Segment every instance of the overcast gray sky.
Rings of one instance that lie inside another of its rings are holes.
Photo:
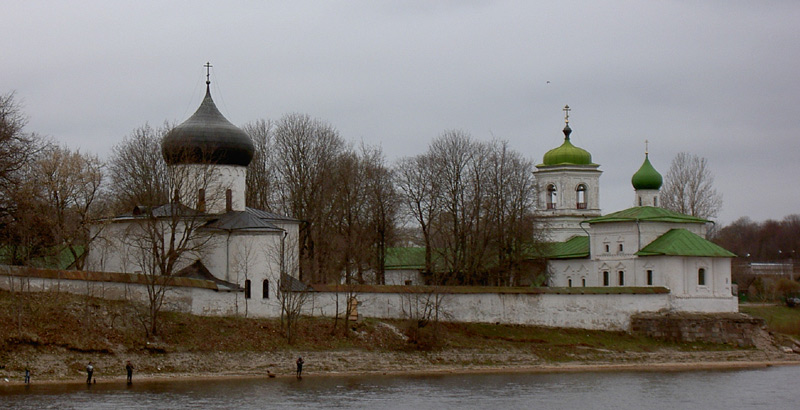
[[[675,153],[686,151],[708,158],[724,203],[719,222],[728,223],[744,215],[759,221],[798,213],[800,165],[800,28],[800,1],[314,1],[218,1],[13,1],[4,1],[0,15],[0,93],[15,91],[30,119],[27,130],[50,136],[66,145],[106,157],[111,147],[140,125],[184,120],[193,113],[202,98],[205,61],[212,62],[212,93],[222,112],[237,126],[259,119],[276,119],[289,112],[305,113],[330,123],[350,142],[380,145],[390,161],[424,152],[431,140],[447,129],[463,129],[479,140],[502,139],[539,164],[544,153],[562,143],[563,105],[571,105],[572,143],[590,151],[602,170],[600,199],[604,214],[634,205],[630,178],[643,161],[645,139],[650,141],[650,161],[664,175]]]

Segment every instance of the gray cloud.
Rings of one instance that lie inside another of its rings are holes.
[[[664,174],[676,152],[688,151],[708,158],[725,202],[721,222],[730,222],[743,215],[759,220],[796,213],[799,196],[793,188],[800,164],[796,159],[800,81],[795,73],[800,59],[796,22],[800,20],[800,3],[792,2],[591,2],[367,2],[50,2],[14,1],[4,4],[0,92],[16,91],[30,117],[29,130],[49,135],[66,144],[103,155],[134,128],[146,122],[181,121],[191,114],[202,97],[205,61],[211,61],[214,99],[229,119],[238,124],[291,112],[304,112],[333,124],[349,141],[381,145],[390,160],[423,152],[430,140],[448,128],[465,129],[480,139],[500,138],[538,162],[546,151],[561,144],[562,105],[571,104],[574,143],[590,151],[605,173],[601,179],[601,205],[606,213],[633,205],[630,177],[643,161],[644,139],[650,140],[651,161]]]

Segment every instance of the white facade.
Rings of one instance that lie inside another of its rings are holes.
[[[586,235],[579,225],[582,220],[601,215],[599,197],[599,179],[602,172],[598,169],[598,165],[570,165],[566,164],[549,166],[539,165],[534,173],[537,183],[537,215],[546,217],[550,235],[550,240],[557,242],[564,241],[575,235]]]
[[[230,211],[245,211],[246,185],[246,167],[234,165],[223,165],[182,164],[169,166],[172,177],[182,180],[175,184],[180,192],[180,202],[195,209],[201,209],[210,214],[218,214]]]

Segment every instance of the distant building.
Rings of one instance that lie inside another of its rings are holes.
[[[632,184],[635,192],[634,207],[601,216],[599,204],[599,181],[600,171],[588,152],[573,145],[570,140],[571,129],[567,117],[564,144],[545,154],[543,163],[537,166],[536,176],[540,199],[538,214],[548,222],[552,242],[548,252],[549,285],[555,287],[667,287],[670,292],[670,309],[705,312],[738,312],[737,299],[732,295],[731,260],[735,255],[706,239],[708,220],[681,214],[659,207],[659,195],[662,178],[652,165],[647,151],[642,165],[632,178]]]

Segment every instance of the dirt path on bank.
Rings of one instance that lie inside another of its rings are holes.
[[[774,365],[800,365],[800,355],[773,349],[686,352],[666,350],[643,353],[624,353],[587,349],[585,355],[558,362],[546,361],[533,354],[520,350],[488,351],[448,350],[428,353],[414,352],[380,352],[357,350],[314,352],[179,353],[118,355],[65,352],[37,353],[31,356],[24,354],[0,372],[0,383],[17,384],[22,383],[24,373],[8,371],[26,363],[30,366],[33,382],[81,383],[85,381],[85,366],[91,359],[95,368],[94,375],[97,383],[125,383],[124,362],[130,359],[136,367],[134,380],[168,380],[205,378],[268,377],[269,372],[278,377],[294,377],[294,362],[299,354],[305,358],[304,375],[308,377],[356,375],[404,375],[509,372],[552,372],[641,370],[648,371],[679,371],[705,369],[764,367]]]

